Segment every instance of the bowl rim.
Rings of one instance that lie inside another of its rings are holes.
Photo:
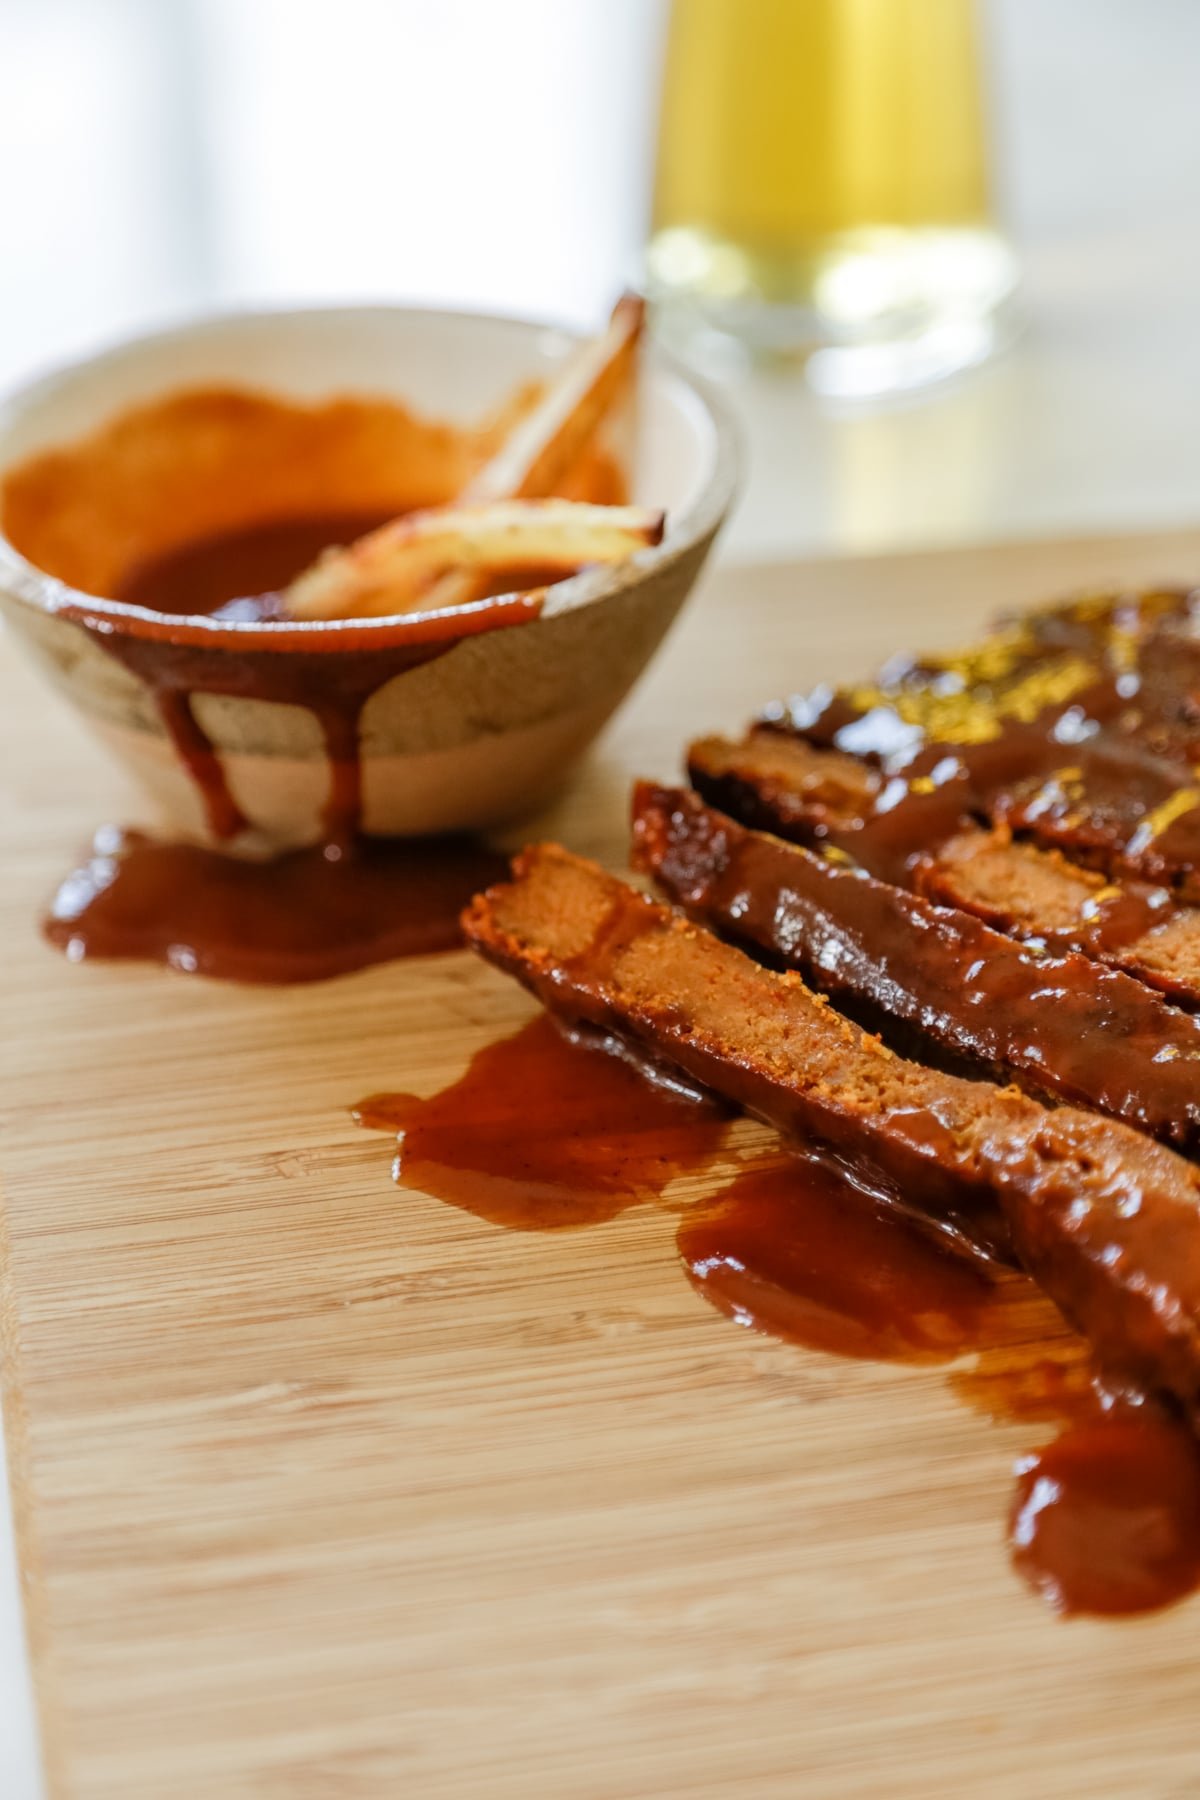
[[[423,638],[444,629],[446,638],[473,635],[470,608],[397,614],[368,619],[244,621],[215,619],[208,615],[175,614],[88,593],[48,574],[22,554],[0,529],[0,590],[43,615],[62,615],[100,632],[222,650],[368,649],[374,641],[394,642],[412,631]],[[543,590],[548,600],[531,624],[588,606],[629,590],[714,534],[725,517],[740,486],[743,461],[742,435],[729,406],[709,382],[657,343],[649,342],[643,353],[650,370],[680,385],[708,418],[715,453],[705,483],[684,508],[668,517],[662,542],[635,553],[625,562],[584,571]],[[558,335],[579,342],[584,332],[552,320],[470,309],[369,302],[330,306],[235,307],[205,310],[164,328],[129,334],[92,353],[66,360],[0,395],[0,428],[9,416],[67,380],[147,345],[167,346],[209,328],[248,322],[267,326],[278,320],[352,320],[372,315],[400,316],[413,322],[448,319]],[[459,619],[468,626],[461,634],[451,629]]]

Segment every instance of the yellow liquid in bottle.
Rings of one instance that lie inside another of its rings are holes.
[[[656,297],[684,296],[743,317],[750,306],[791,309],[783,333],[795,337],[801,317],[812,341],[888,335],[943,304],[989,307],[1013,286],[1016,267],[992,223],[973,0],[674,0],[662,95],[649,285]]]

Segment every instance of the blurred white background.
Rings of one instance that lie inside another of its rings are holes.
[[[381,296],[530,313],[591,325],[637,268],[646,226],[664,4],[655,0],[6,0],[0,6],[0,139],[6,250],[0,286],[0,384],[140,327],[218,305]],[[849,417],[823,413],[798,381],[747,379],[737,390],[753,452],[752,480],[724,554],[749,557],[959,541],[969,538],[1187,521],[1200,491],[1200,445],[1191,402],[1200,368],[1194,320],[1200,295],[1200,116],[1193,93],[1200,60],[1200,8],[1189,0],[992,0],[985,7],[1001,207],[1025,259],[1028,330],[1018,349],[999,363],[902,409]]]
[[[647,218],[663,7],[659,0],[0,0],[0,386],[115,337],[217,305],[380,297],[527,313],[590,326],[637,269]],[[855,415],[823,411],[798,379],[745,378],[735,388],[752,456],[748,488],[722,554],[741,559],[1194,521],[1200,502],[1200,233],[1199,6],[1190,0],[990,0],[986,22],[1001,208],[1023,256],[1028,331],[1003,360],[901,408]],[[0,1502],[0,1796],[22,1800],[37,1790],[12,1562]]]

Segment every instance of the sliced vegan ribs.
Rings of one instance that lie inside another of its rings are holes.
[[[693,791],[640,784],[635,799],[635,859],[686,912],[658,903],[555,845],[525,851],[510,882],[476,898],[463,919],[468,942],[570,1020],[607,1032],[766,1120],[792,1140],[824,1147],[882,1194],[992,1253],[1014,1254],[1090,1341],[1107,1368],[1173,1395],[1200,1421],[1200,1171],[1176,1151],[1200,1152],[1200,1021],[1185,1007],[1200,1010],[1200,600],[1169,592],[1096,597],[1010,621],[963,655],[892,663],[874,683],[776,705],[739,741],[705,737],[688,754]]]
[[[1168,889],[1137,883],[1111,884],[1101,875],[1073,865],[1060,853],[1013,841],[1006,833],[969,829],[950,839],[914,871],[917,891],[980,917],[1005,932],[1041,940],[1051,948],[1073,946],[1104,963],[1123,969],[1188,1008],[1200,1008],[1200,909],[1175,904]]]
[[[881,882],[862,871],[744,827],[708,806],[691,791],[639,783],[634,793],[634,862],[652,875],[669,896],[712,929],[780,965],[800,970],[866,1025],[922,1057],[953,1058],[1044,1097],[1089,1105],[1189,1151],[1200,1149],[1200,1019],[1177,1009],[1120,970],[1100,967],[1076,950],[1052,955],[1003,935],[976,918]]]
[[[915,875],[918,891],[974,913],[1003,930],[1056,942],[1078,943],[1099,955],[1111,944],[1133,944],[1172,910],[1170,893],[1165,888],[1134,884],[1112,885],[1102,874],[1075,866],[1061,853],[1014,841],[1006,831],[968,827],[938,846]]]
[[[1200,823],[1200,611],[1195,597],[1174,592],[1082,601],[1006,626],[961,655],[892,664],[875,683],[778,704],[739,742],[719,737],[700,739],[689,753],[689,778],[707,801],[742,821],[801,843],[839,846],[872,874],[976,913],[1000,929],[1074,948],[1134,975],[1186,1005],[1200,1006],[1200,905]]]
[[[1200,780],[1193,769],[1146,750],[1128,734],[1099,730],[1084,742],[1064,743],[1060,734],[1087,730],[1072,708],[1042,716],[1033,723],[1007,723],[991,738],[968,742],[891,729],[890,716],[880,706],[824,745],[801,737],[807,749],[800,783],[771,737],[791,735],[778,724],[758,725],[740,742],[718,737],[700,739],[689,751],[689,771],[696,786],[717,805],[727,797],[796,838],[819,836],[851,842],[856,856],[883,878],[897,879],[935,845],[969,821],[987,820],[1044,848],[1061,848],[1076,861],[1114,878],[1164,883],[1184,901],[1200,900]],[[872,798],[857,802],[842,759],[860,755],[880,772]]]
[[[985,818],[1107,874],[1166,883],[1185,898],[1200,898],[1200,653],[1188,595],[1154,595],[1079,603],[1008,626],[960,654],[891,665],[875,682],[777,705],[741,747],[710,739],[696,747],[697,783],[741,784],[761,805],[795,812],[786,822],[799,835],[823,824],[780,766],[770,765],[769,733],[802,740],[816,753],[806,771],[805,785],[834,785],[834,811],[853,806],[842,756],[863,760],[885,777],[867,803],[831,819],[838,832],[858,827],[857,854],[872,871],[888,878],[963,821]]]
[[[867,1172],[875,1182],[985,1236],[998,1213],[1018,1257],[1112,1369],[1174,1395],[1194,1414],[1200,1392],[1200,1173],[1174,1152],[1123,1124],[1067,1106],[1049,1109],[1015,1089],[964,1079],[905,1060],[837,1012],[794,972],[772,972],[668,907],[647,899],[596,866],[550,844],[517,857],[512,881],[474,899],[463,918],[468,941],[486,958],[518,979],[556,1013],[618,1035],[771,1123],[790,1137],[821,1143]]]
[[[689,771],[696,786],[724,810],[783,833],[793,829],[799,841],[851,841],[873,810],[886,781],[880,769],[847,753],[814,746],[800,736],[769,729],[752,729],[740,744],[717,736],[700,739],[689,750]]]

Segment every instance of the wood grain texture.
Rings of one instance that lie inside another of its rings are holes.
[[[395,965],[313,988],[279,991],[226,987],[139,967],[67,966],[37,939],[36,908],[100,819],[137,817],[137,804],[42,688],[0,645],[0,1116],[5,1207],[4,1396],[27,1602],[52,1793],[70,1800],[343,1800],[675,1796],[1189,1796],[1200,1788],[1198,1604],[1134,1624],[1054,1623],[1014,1580],[1001,1543],[1011,1461],[1038,1430],[994,1426],[963,1408],[939,1374],[825,1360],[737,1330],[702,1304],[677,1271],[669,1212],[645,1207],[588,1232],[506,1233],[390,1183],[388,1140],[355,1130],[347,1106],[380,1087],[439,1088],[481,1045],[519,1025],[531,1003],[466,954]],[[621,866],[628,776],[675,773],[689,732],[736,725],[764,698],[818,679],[864,673],[894,649],[959,642],[996,609],[1099,580],[1185,578],[1200,572],[1200,534],[722,573],[710,582],[562,805],[534,829]]]

